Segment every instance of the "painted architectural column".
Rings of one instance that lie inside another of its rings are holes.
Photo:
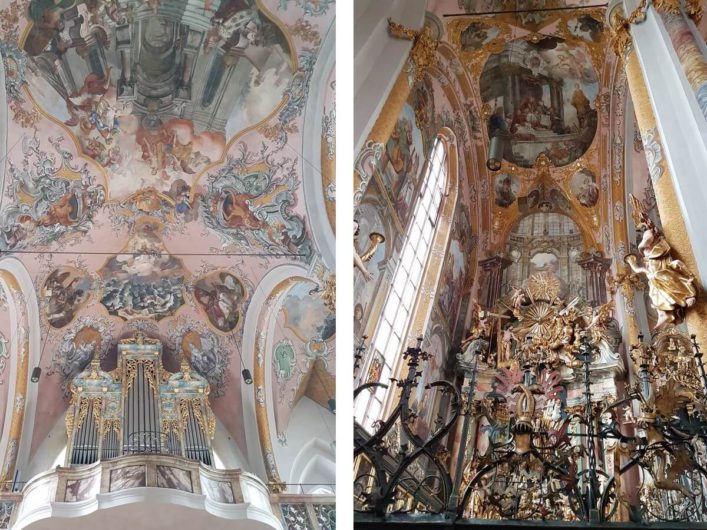
[[[481,261],[479,263],[486,276],[485,281],[486,292],[482,301],[484,305],[487,309],[492,310],[501,295],[502,282],[503,278],[503,271],[514,262],[500,255],[496,255]]]
[[[707,59],[704,52],[704,44],[701,48],[691,26],[689,16],[698,22],[702,15],[702,5],[696,1],[692,7],[688,2],[683,6],[681,0],[671,0],[663,3],[653,4],[655,8],[659,13],[685,76],[693,92],[703,116],[707,119]]]
[[[594,252],[576,261],[585,272],[585,277],[587,293],[587,301],[593,307],[603,304],[607,302],[606,274],[612,264],[612,260]]]
[[[643,15],[638,11],[632,11],[627,17],[623,0],[613,0],[607,11],[607,17],[614,36],[614,50],[623,61],[629,90],[634,105],[636,120],[642,139],[665,237],[672,248],[673,257],[682,260],[697,279],[697,285],[701,287],[696,305],[687,311],[686,319],[689,331],[697,336],[698,343],[707,345],[707,331],[702,324],[707,318],[707,302],[704,291],[707,280],[707,232],[703,228],[707,183],[703,175],[707,162],[707,151],[704,140],[707,136],[707,124],[692,93],[688,99],[678,77],[674,62],[668,52],[673,49],[654,9],[647,10],[644,23],[631,23]]]
[[[183,48],[182,67],[181,78],[179,82],[178,97],[186,99],[191,99],[191,87],[196,61],[202,41],[202,35],[198,32],[190,30],[186,36]]]
[[[181,85],[186,88],[190,88],[191,84],[192,77],[193,71],[193,67],[195,60],[195,54],[185,51],[183,59]]]

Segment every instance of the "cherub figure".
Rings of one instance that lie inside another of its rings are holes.
[[[512,286],[511,301],[513,309],[520,309],[521,306],[528,301],[527,295],[523,289],[516,286]]]
[[[692,307],[696,301],[697,292],[694,277],[681,260],[672,258],[670,245],[649,217],[639,200],[631,194],[630,199],[632,207],[632,215],[638,230],[644,230],[641,241],[638,246],[643,258],[643,266],[639,266],[637,256],[629,253],[624,259],[634,272],[645,275],[648,283],[650,299],[659,316],[656,328],[670,322],[678,323],[683,320],[685,309]]]

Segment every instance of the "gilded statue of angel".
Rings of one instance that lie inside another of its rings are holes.
[[[684,317],[684,310],[695,305],[697,293],[695,285],[695,278],[681,260],[672,258],[670,245],[649,217],[639,200],[630,194],[632,214],[637,229],[644,231],[637,249],[641,252],[643,259],[643,266],[638,265],[638,256],[629,253],[624,259],[634,272],[645,275],[649,288],[649,294],[652,304],[658,313],[659,317],[656,327],[660,327],[668,322],[680,322]]]
[[[612,300],[591,310],[588,329],[591,335],[591,339],[593,343],[598,343],[606,334],[613,317],[613,301]]]
[[[472,299],[472,320],[471,324],[470,335],[468,338],[483,336],[488,336],[490,333],[490,324],[488,320],[488,312],[483,309],[476,299]]]

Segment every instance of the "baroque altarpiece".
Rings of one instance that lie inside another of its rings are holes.
[[[707,156],[704,136],[688,137],[684,130],[707,131],[707,51],[701,3],[685,1],[537,2],[461,1],[422,4],[416,26],[410,13],[385,12],[389,43],[408,42],[384,102],[358,134],[354,189],[356,227],[354,297],[354,501],[356,525],[363,528],[389,523],[483,524],[483,520],[521,521],[525,524],[698,524],[707,522],[707,383],[701,350],[707,346],[705,241],[695,228],[702,213],[696,195],[704,198],[694,162]],[[378,61],[392,60],[392,52],[381,51]]]

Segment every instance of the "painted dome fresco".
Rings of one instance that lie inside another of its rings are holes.
[[[170,182],[181,179],[188,183],[207,166],[223,159],[227,147],[238,134],[260,123],[279,107],[298,64],[282,23],[254,1],[244,0],[224,2],[215,11],[179,6],[177,1],[139,5],[117,3],[109,7],[99,2],[78,2],[67,0],[57,2],[31,1],[27,13],[32,24],[18,38],[27,62],[27,93],[40,113],[68,129],[81,153],[98,163],[110,175],[112,195],[127,195],[147,185],[168,192]]]

